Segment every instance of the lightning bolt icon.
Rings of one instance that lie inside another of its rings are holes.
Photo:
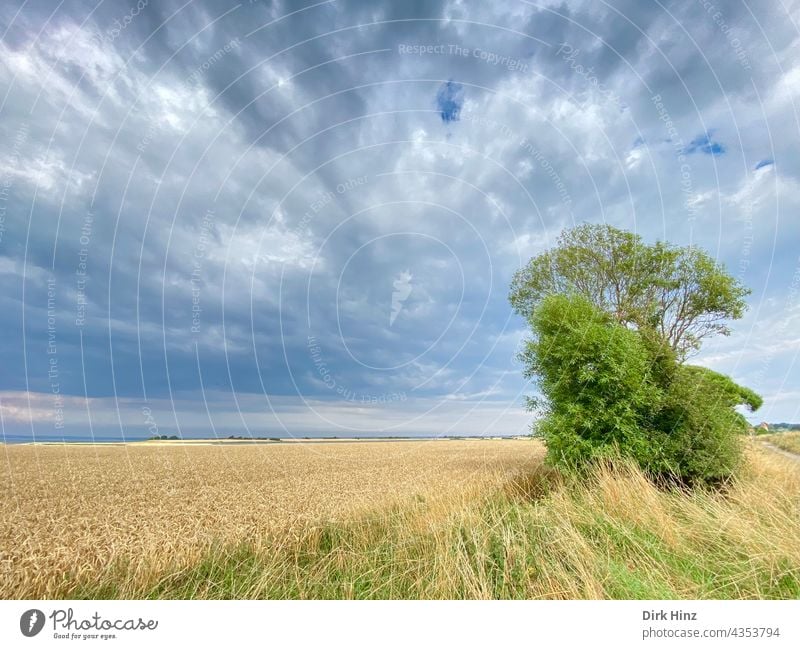
[[[29,631],[31,631],[36,623],[38,618],[37,614],[34,610],[30,615],[29,622]]]

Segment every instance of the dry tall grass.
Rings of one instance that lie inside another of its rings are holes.
[[[776,434],[762,435],[758,436],[757,440],[766,442],[783,450],[800,455],[800,432],[785,432]]]
[[[100,570],[65,575],[47,595],[80,597],[393,598],[800,598],[800,468],[796,462],[755,445],[749,449],[747,471],[724,492],[667,490],[655,488],[634,468],[599,469],[585,482],[552,476],[539,465],[541,451],[537,443],[464,442],[465,463],[470,453],[487,453],[488,448],[509,449],[526,459],[508,465],[503,479],[495,470],[507,460],[501,460],[480,479],[466,480],[452,488],[447,473],[410,491],[401,479],[397,484],[399,494],[385,495],[369,509],[326,520],[309,520],[289,533],[275,529],[237,540],[220,529],[220,540],[189,559],[168,547],[135,561],[120,545],[115,560]],[[40,596],[44,581],[34,580],[5,585],[4,595]],[[397,472],[375,482],[391,489]],[[342,484],[362,479],[355,471]],[[413,459],[424,464],[426,452]]]

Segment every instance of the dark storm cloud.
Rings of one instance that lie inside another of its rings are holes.
[[[334,420],[353,427],[355,408],[367,407],[375,427],[438,431],[450,426],[519,432],[519,397],[527,389],[512,358],[525,326],[509,312],[505,294],[512,272],[575,221],[609,222],[645,235],[705,246],[754,289],[752,317],[738,337],[709,349],[708,360],[747,381],[762,336],[787,341],[798,311],[792,301],[797,233],[788,214],[800,200],[793,94],[798,68],[790,26],[780,16],[727,4],[710,13],[704,1],[669,8],[640,2],[509,4],[454,2],[173,2],[146,5],[101,3],[29,3],[2,7],[2,179],[10,184],[0,208],[1,348],[0,408],[11,408],[7,426],[30,429],[30,421],[19,422],[19,393],[37,393],[36,414],[53,399],[50,357],[56,357],[58,389],[71,398],[89,397],[103,425],[119,434],[115,397],[120,400],[122,428],[142,432],[141,405],[157,402],[167,430],[209,431],[202,390],[213,392],[219,427],[287,426],[293,430],[322,430]],[[766,370],[760,388],[789,419],[779,385],[797,383],[796,368],[781,366],[777,379]],[[88,424],[84,402],[70,402],[73,433]],[[258,419],[274,404],[278,419]],[[47,354],[53,336],[58,353]]]

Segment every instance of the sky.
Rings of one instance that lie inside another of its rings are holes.
[[[690,1],[408,1],[76,2],[2,2],[0,13],[0,419],[3,439],[129,439],[156,436],[524,435],[532,423],[523,396],[534,393],[516,357],[527,327],[507,303],[509,281],[518,268],[553,245],[562,229],[581,223],[607,223],[655,240],[702,247],[752,290],[747,315],[732,325],[732,336],[708,340],[692,362],[726,373],[766,398],[752,421],[800,421],[800,177],[798,93],[800,86],[800,2]]]

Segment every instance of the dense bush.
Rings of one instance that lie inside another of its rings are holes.
[[[596,460],[622,456],[632,458],[650,475],[671,477],[688,483],[720,481],[732,474],[741,459],[740,434],[748,429],[746,419],[733,408],[741,404],[755,410],[762,402],[756,394],[712,370],[679,364],[674,351],[653,332],[624,326],[583,296],[554,294],[544,297],[533,310],[529,319],[534,335],[521,354],[527,378],[536,378],[543,397],[529,402],[544,415],[536,424],[536,431],[547,443],[549,461],[556,466],[575,468],[585,466]]]
[[[620,450],[637,457],[645,451],[646,440],[641,426],[645,423],[641,415],[662,396],[648,379],[649,365],[646,347],[635,332],[612,322],[610,318],[583,298],[556,295],[544,299],[532,314],[531,324],[536,335],[527,345],[523,353],[528,378],[537,377],[544,399],[531,400],[530,406],[539,408],[546,416],[538,422],[537,432],[546,440],[551,461],[561,465],[577,465],[589,458],[609,457]]]
[[[734,409],[738,406],[745,406],[752,411],[760,407],[763,400],[752,391],[736,384],[728,377],[703,367],[677,365],[668,385],[659,408],[655,410],[653,428],[655,432],[654,439],[663,449],[662,464],[648,469],[677,476],[685,480],[719,481],[735,472],[741,460],[741,441],[749,426],[744,416]]]

